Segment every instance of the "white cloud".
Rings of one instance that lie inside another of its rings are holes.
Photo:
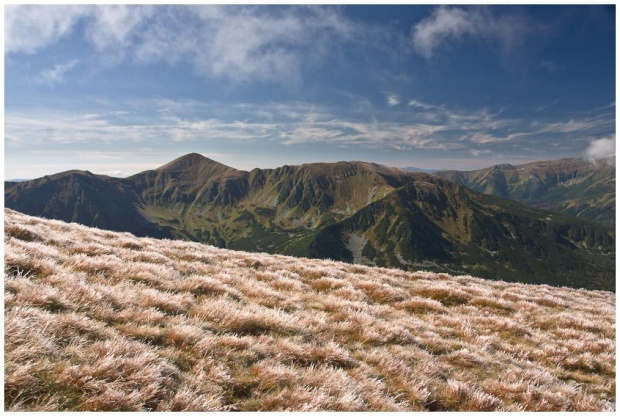
[[[24,150],[35,146],[46,149],[69,147],[89,148],[110,146],[110,150],[129,147],[139,143],[164,149],[171,149],[182,145],[187,149],[205,146],[236,145],[232,142],[263,143],[292,146],[322,144],[325,148],[349,146],[361,149],[381,149],[462,150],[477,157],[489,153],[500,154],[507,145],[517,150],[537,149],[541,152],[558,152],[553,144],[571,134],[595,136],[605,129],[613,129],[613,116],[599,119],[580,119],[551,123],[532,123],[528,120],[503,118],[500,113],[492,113],[485,110],[469,111],[457,110],[418,101],[415,106],[422,111],[403,111],[396,122],[393,117],[394,110],[343,115],[334,108],[302,102],[252,104],[248,103],[228,104],[202,103],[190,100],[176,101],[168,99],[145,99],[113,104],[130,111],[119,118],[112,111],[119,107],[102,108],[77,115],[70,112],[31,109],[27,112],[8,111],[5,117],[5,135],[7,148]],[[562,149],[567,152],[582,152],[576,146],[579,141],[571,141],[574,147]],[[581,127],[576,131],[570,127]]]
[[[507,52],[520,43],[525,36],[533,32],[534,28],[521,16],[513,14],[494,15],[488,8],[476,6],[465,9],[457,7],[439,6],[433,11],[432,15],[424,19],[414,26],[412,30],[412,40],[415,51],[428,58],[432,57],[436,50],[452,42],[466,37],[492,40],[500,43]]]
[[[44,70],[40,73],[39,82],[51,86],[65,81],[65,75],[75,67],[79,63],[79,59],[75,59],[62,64],[57,64],[53,67],[49,69]]]
[[[108,5],[103,7],[96,7],[91,9],[92,19],[86,33],[87,38],[91,40],[97,49],[108,52],[111,49],[118,49],[127,47],[131,41],[132,36],[137,36],[144,28],[143,26],[154,13],[155,9],[151,6]]]
[[[201,7],[196,9],[200,18],[197,27],[185,29],[175,24],[172,30],[167,21],[155,31],[145,33],[144,42],[138,46],[137,56],[144,61],[159,60],[177,60],[184,56],[191,61],[199,73],[238,82],[254,80],[292,83],[297,82],[302,66],[323,58],[338,41],[349,39],[354,31],[352,24],[340,17],[334,9],[314,8],[289,8],[276,12],[266,9],[250,7]],[[159,52],[153,53],[152,45],[157,45]],[[177,34],[174,38],[166,35],[172,31]]]
[[[107,5],[92,7],[84,35],[93,45],[98,52],[100,61],[106,65],[114,65],[123,61],[127,54],[131,57],[134,53],[135,43],[139,42],[145,30],[154,23],[151,19],[155,12],[155,7],[146,5]]]
[[[538,131],[541,133],[571,133],[589,131],[603,125],[609,124],[612,121],[608,119],[603,119],[596,117],[586,118],[576,120],[574,119],[553,123],[533,123],[533,127],[539,127]]]
[[[276,126],[268,123],[248,123],[237,121],[228,122],[216,119],[184,118],[180,116],[162,115],[156,120],[139,115],[129,122],[118,123],[102,114],[87,114],[75,115],[75,113],[49,110],[33,110],[26,113],[8,112],[5,117],[5,134],[12,147],[26,147],[36,144],[37,146],[46,145],[50,147],[61,144],[73,145],[86,144],[93,146],[98,144],[139,143],[158,143],[167,144],[188,141],[213,140],[253,140],[270,135],[277,135]]]
[[[551,138],[565,137],[569,135],[599,135],[614,130],[615,119],[613,114],[586,115],[566,120],[550,121],[531,121],[501,117],[502,111],[492,112],[485,109],[469,111],[450,109],[443,105],[437,105],[411,99],[407,105],[418,110],[414,114],[417,118],[425,121],[430,124],[444,126],[438,131],[447,132],[459,132],[459,141],[483,145],[501,145],[508,142],[520,142],[531,141],[547,142]]]
[[[90,7],[80,6],[61,6],[47,7],[28,5],[5,5],[5,53],[26,53],[31,54],[42,48],[53,44],[71,32],[77,22],[90,12]]]
[[[85,36],[98,50],[110,53],[111,49],[118,51],[129,46],[131,38],[138,35],[138,29],[143,30],[142,24],[153,15],[154,9],[150,6],[133,6],[119,5],[97,6],[25,5],[7,5],[5,15],[5,53],[33,53],[42,48],[52,45],[72,32],[80,21],[85,21]]]
[[[390,106],[396,106],[400,104],[400,101],[396,95],[389,95],[387,98],[387,104]]]
[[[424,19],[415,26],[413,30],[413,43],[416,50],[423,55],[430,57],[436,48],[452,37],[458,37],[464,34],[475,32],[475,25],[471,18],[470,14],[464,10],[459,8],[450,8],[442,6],[436,9],[430,17]]]
[[[434,109],[440,108],[440,107],[422,102],[414,99],[413,99],[409,101],[408,105],[413,107],[420,108],[425,110]]]
[[[540,112],[545,111],[550,108],[557,105],[561,101],[558,99],[556,99],[551,102],[546,104],[541,105],[535,108],[536,113],[537,112]]]
[[[613,115],[602,115],[587,117],[575,118],[553,122],[543,122],[537,121],[529,122],[525,120],[501,118],[483,111],[460,115],[452,113],[449,118],[455,126],[460,124],[460,129],[467,133],[462,138],[476,144],[496,144],[514,141],[532,140],[547,141],[552,138],[582,135],[599,135],[614,130],[615,120]]]
[[[486,145],[490,144],[503,143],[512,141],[516,139],[534,134],[534,133],[529,131],[513,134],[509,134],[505,135],[495,134],[483,131],[476,131],[466,136],[466,139],[471,142],[477,144],[482,144]]]
[[[114,177],[127,177],[131,175],[132,173],[133,172],[118,170],[108,170],[110,171],[105,171],[98,173],[101,174]]]
[[[470,151],[470,152],[473,156],[477,157],[484,154],[488,154],[492,152],[491,151],[487,149],[482,149],[484,150],[471,148]]]
[[[447,142],[433,135],[445,129],[444,125],[433,125],[422,122],[403,123],[353,120],[341,119],[327,109],[304,103],[300,103],[233,106],[226,111],[220,109],[219,113],[237,114],[245,118],[241,120],[221,118],[205,118],[195,114],[213,114],[213,109],[197,103],[170,102],[170,100],[150,100],[150,104],[144,102],[142,109],[134,107],[131,116],[125,117],[120,122],[108,112],[76,114],[70,112],[33,110],[26,113],[8,112],[5,118],[5,130],[8,146],[14,148],[24,148],[34,145],[52,148],[61,145],[84,145],[93,146],[104,144],[123,146],[129,143],[144,143],[174,146],[174,143],[217,140],[234,141],[251,141],[270,140],[286,145],[294,145],[306,143],[321,143],[347,145],[369,148],[396,148],[439,149],[462,148],[464,144]],[[155,112],[155,119],[144,114],[146,108]],[[272,116],[277,113],[277,120]]]
[[[249,6],[164,6],[159,7],[115,5],[111,6],[66,7],[54,6],[10,6],[6,16],[6,53],[30,53],[56,42],[76,28],[78,22],[83,21],[85,39],[92,43],[103,63],[116,64],[126,59],[137,64],[159,62],[175,64],[181,61],[190,63],[199,74],[235,82],[264,81],[293,84],[298,80],[303,66],[317,63],[347,40],[359,40],[364,37],[364,32],[342,16],[335,7],[303,7],[265,8]]]
[[[614,136],[593,140],[592,140],[587,148],[584,152],[584,159],[592,163],[597,163],[597,161],[603,161],[609,164],[615,164],[616,145]]]

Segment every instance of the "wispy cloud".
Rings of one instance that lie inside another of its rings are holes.
[[[64,6],[46,7],[30,5],[5,5],[5,53],[26,53],[31,54],[42,48],[53,44],[73,30],[78,21],[90,13],[91,8],[87,6]]]
[[[419,101],[420,100],[411,99],[408,103],[409,106],[414,107],[420,108],[426,110],[434,109],[438,109],[441,107],[439,106],[433,105]]]
[[[163,116],[156,120],[132,120],[128,123],[119,123],[105,116],[95,117],[91,114],[78,115],[54,111],[46,111],[34,113],[7,113],[6,118],[6,138],[15,144],[33,143],[62,144],[131,142],[136,143],[159,143],[222,139],[227,140],[252,140],[259,139],[267,134],[275,134],[274,126],[263,123],[247,123],[240,121],[227,122],[215,119],[187,119],[177,116]]]
[[[523,120],[513,120],[491,119],[481,123],[478,127],[482,127],[485,124],[491,128],[487,129],[482,128],[476,129],[470,134],[466,136],[467,140],[473,143],[480,144],[490,144],[511,142],[526,138],[530,139],[539,138],[540,140],[547,141],[551,138],[564,137],[574,137],[580,135],[584,137],[605,134],[614,130],[614,121],[613,117],[584,117],[577,119],[572,119],[555,122],[545,122],[535,121],[528,123]],[[490,127],[495,124],[498,127],[504,127],[507,129],[498,129]]]
[[[538,112],[546,111],[548,109],[555,106],[560,103],[560,100],[558,99],[554,99],[552,102],[545,104],[539,106],[535,108],[535,111]]]
[[[108,53],[122,51],[131,45],[145,28],[146,20],[153,16],[154,8],[150,6],[137,6],[115,5],[104,6],[16,5],[7,5],[5,15],[5,53],[27,53],[31,54],[42,48],[52,45],[76,30],[79,23],[84,23],[84,36],[99,50]]]
[[[34,144],[50,148],[61,145],[74,146],[111,145],[110,149],[137,144],[171,148],[184,143],[189,147],[210,144],[241,142],[294,146],[319,144],[331,146],[365,149],[426,150],[465,150],[476,156],[493,153],[499,154],[506,145],[529,154],[533,148],[543,151],[564,138],[578,136],[598,138],[613,132],[614,115],[576,117],[568,120],[536,121],[503,117],[501,112],[491,112],[485,109],[464,111],[413,99],[406,101],[415,104],[383,111],[375,110],[371,113],[343,113],[335,108],[302,102],[252,104],[248,103],[227,104],[203,103],[188,100],[178,101],[167,99],[146,99],[122,104],[127,112],[118,117],[113,110],[102,109],[81,114],[50,110],[8,111],[5,117],[5,134],[7,147],[26,149]],[[563,147],[571,146],[570,151],[581,153],[583,142],[572,140]]]
[[[51,68],[44,70],[40,73],[39,82],[47,85],[51,87],[51,86],[65,81],[65,75],[75,67],[79,63],[79,59],[75,59],[62,64],[56,64]]]
[[[477,157],[484,154],[488,154],[492,152],[488,149],[478,149],[472,148],[471,147],[470,152],[473,156]]]
[[[99,50],[108,53],[113,50],[117,51],[121,51],[131,46],[132,43],[137,40],[146,29],[155,12],[154,6],[139,6],[109,5],[101,7],[94,7],[90,9],[90,21],[86,31],[86,36],[95,46]]]
[[[77,28],[79,22],[83,22],[85,38],[92,43],[101,60],[108,64],[115,64],[125,60],[138,64],[161,62],[173,64],[183,61],[192,65],[197,73],[234,82],[259,81],[295,83],[303,66],[320,63],[321,59],[334,51],[344,42],[362,38],[364,31],[340,15],[336,7],[307,7],[263,8],[251,6],[171,6],[158,8],[142,6],[114,5],[110,6],[63,7],[53,6],[10,6],[6,15],[6,53],[30,53],[54,43]]]
[[[318,120],[312,123],[300,122],[292,124],[288,130],[280,134],[280,138],[285,145],[295,145],[307,143],[327,143],[333,145],[346,145],[367,148],[413,149],[442,150],[462,148],[464,144],[444,141],[432,135],[442,130],[444,126],[436,126],[420,123],[407,124],[390,122],[365,121],[358,121],[354,122],[345,120],[331,119],[333,120]]]
[[[432,15],[424,19],[415,25],[412,30],[412,40],[415,50],[422,55],[429,58],[439,49],[464,38],[474,38],[490,40],[499,43],[507,52],[522,42],[523,38],[537,31],[523,16],[516,14],[508,14],[496,15],[487,8],[467,8],[440,6],[433,11]]]

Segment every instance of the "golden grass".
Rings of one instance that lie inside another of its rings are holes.
[[[615,297],[613,293],[487,281],[471,277],[355,266],[336,262],[229,251],[189,242],[150,239],[30,217],[5,209],[5,410],[164,410],[187,411],[224,410],[332,410],[355,411],[489,410],[588,411],[615,410]]]

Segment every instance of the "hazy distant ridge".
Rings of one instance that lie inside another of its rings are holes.
[[[565,213],[613,227],[615,223],[615,167],[602,160],[595,164],[578,158],[570,158],[551,161],[545,161],[513,166],[508,164],[494,166],[489,168],[471,171],[439,171],[435,173],[477,191],[512,199],[533,207]]]

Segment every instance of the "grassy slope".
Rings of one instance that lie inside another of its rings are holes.
[[[13,410],[553,410],[613,410],[615,406],[615,301],[612,293],[486,281],[472,277],[372,268],[328,261],[229,251],[189,242],[150,239],[32,217],[5,210],[5,410]]]

